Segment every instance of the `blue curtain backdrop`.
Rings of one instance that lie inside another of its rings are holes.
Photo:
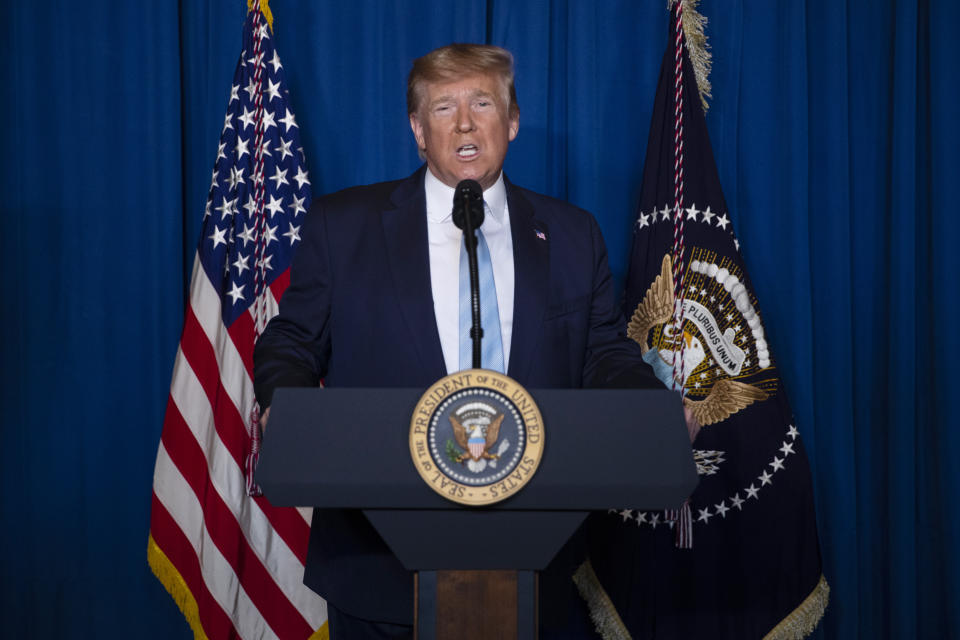
[[[960,354],[957,328],[960,261],[955,205],[960,133],[954,38],[960,26],[960,9],[954,0],[789,1],[703,0],[714,60],[709,128],[728,203],[813,467],[825,571],[834,591],[821,636],[831,638],[960,637],[960,518],[956,509],[960,431],[954,418],[952,369]],[[66,2],[3,2],[0,48],[5,89],[0,104],[2,319],[0,479],[0,637],[190,637],[189,628],[145,564],[152,471],[184,307],[183,303],[246,8],[243,0],[166,3]],[[405,115],[405,77],[413,58],[449,41],[486,41],[509,47],[516,55],[521,127],[506,168],[516,183],[572,201],[598,215],[616,278],[622,283],[667,18],[664,1],[602,1],[319,2],[274,0],[275,32],[303,137],[315,193],[407,175],[419,165]]]

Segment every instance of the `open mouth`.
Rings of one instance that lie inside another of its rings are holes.
[[[477,155],[479,150],[477,146],[473,144],[466,144],[458,147],[457,152],[458,157],[465,159],[471,158]]]

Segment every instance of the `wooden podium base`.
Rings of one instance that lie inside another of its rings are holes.
[[[415,573],[415,614],[414,618],[415,640],[438,640],[450,638],[461,640],[487,640],[493,638],[505,640],[536,640],[538,632],[537,618],[538,587],[536,572],[504,570],[465,570],[461,571],[421,571]]]

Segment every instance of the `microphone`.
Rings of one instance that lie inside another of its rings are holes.
[[[479,281],[477,261],[477,240],[475,232],[482,224],[485,215],[481,187],[476,181],[467,179],[459,182],[455,189],[452,215],[454,224],[463,231],[465,248],[467,252],[470,287],[472,323],[470,331],[472,342],[472,368],[481,368],[481,343],[483,332],[481,320]]]
[[[466,179],[459,182],[455,189],[452,215],[454,224],[460,229],[472,235],[471,231],[480,227],[484,219],[484,212],[482,188],[477,181]],[[468,227],[464,226],[470,223]]]

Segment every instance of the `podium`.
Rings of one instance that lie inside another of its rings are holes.
[[[276,389],[256,479],[271,503],[277,506],[360,509],[404,566],[416,573],[415,624],[417,640],[452,638],[537,638],[537,572],[545,567],[591,511],[605,511],[609,508],[671,509],[679,507],[697,485],[697,475],[678,394],[667,390],[528,390],[542,412],[546,444],[539,470],[521,491],[504,501],[487,507],[465,507],[441,497],[420,478],[411,459],[409,443],[410,419],[423,389],[288,389]],[[464,602],[479,602],[491,614],[475,624],[464,624]],[[444,539],[470,540],[469,554],[459,545],[437,544],[440,534]],[[371,451],[376,451],[376,464],[370,464]]]

